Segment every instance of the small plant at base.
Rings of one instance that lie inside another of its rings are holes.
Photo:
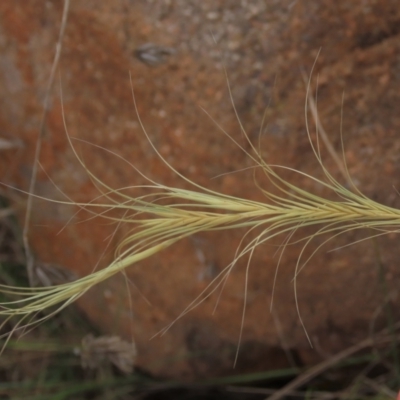
[[[12,287],[0,285],[0,293],[17,296],[17,300],[0,303],[0,315],[5,318],[5,322],[14,317],[20,318],[14,329],[29,327],[40,322],[69,305],[95,285],[124,270],[131,265],[156,254],[184,238],[199,232],[243,228],[247,230],[243,238],[256,229],[260,232],[244,246],[242,241],[231,263],[225,267],[207,288],[184,309],[179,318],[186,314],[222,286],[239,259],[248,256],[246,282],[252,256],[256,247],[282,234],[287,235],[287,239],[282,247],[283,252],[295,233],[305,227],[315,227],[315,232],[302,238],[304,245],[299,255],[294,274],[294,288],[297,299],[296,278],[315,252],[307,260],[303,260],[304,250],[315,237],[328,234],[329,238],[320,247],[332,238],[349,231],[368,228],[376,231],[376,236],[399,230],[400,224],[400,210],[380,204],[368,198],[359,191],[348,177],[352,190],[340,184],[326,169],[321,158],[319,145],[314,146],[307,126],[311,146],[326,178],[326,182],[296,170],[281,166],[270,165],[264,161],[259,152],[248,137],[234,108],[243,134],[252,150],[251,154],[227,134],[254,162],[255,168],[260,169],[281,194],[276,194],[259,187],[267,199],[265,203],[231,196],[207,189],[189,180],[177,171],[164,159],[151,142],[138,114],[138,118],[144,133],[157,154],[172,171],[193,186],[193,190],[165,186],[146,177],[132,165],[135,170],[148,180],[149,184],[135,187],[148,190],[149,194],[134,198],[127,195],[125,189],[113,189],[102,182],[88,170],[74,150],[75,154],[101,192],[100,201],[91,203],[57,202],[77,206],[116,222],[133,225],[131,232],[118,246],[115,259],[110,265],[73,282],[47,287]],[[335,201],[315,195],[283,179],[279,173],[279,169],[286,169],[309,178],[338,196],[341,200]],[[53,306],[57,307],[51,313],[32,322],[30,318]],[[114,210],[122,211],[125,216],[118,218],[107,214]],[[305,112],[307,123],[309,90],[308,84]],[[297,309],[301,323],[304,327],[297,301]],[[161,332],[167,331],[174,321]],[[244,306],[242,318],[246,318]],[[67,133],[72,149],[73,144]]]

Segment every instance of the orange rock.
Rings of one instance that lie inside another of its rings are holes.
[[[217,20],[207,20],[206,15],[214,9],[214,1],[172,3],[166,10],[161,2],[130,2],[77,0],[72,2],[59,68],[69,136],[91,143],[72,140],[77,152],[93,174],[114,189],[147,183],[130,165],[101,147],[121,156],[149,177],[166,185],[189,187],[160,161],[142,134],[132,101],[129,72],[131,76],[139,113],[154,145],[165,154],[177,170],[209,188],[252,199],[264,198],[254,184],[253,170],[239,171],[253,165],[242,151],[222,133],[211,117],[247,151],[252,152],[242,135],[231,106],[221,62],[225,64],[242,124],[257,146],[264,107],[268,107],[267,128],[260,138],[260,147],[272,164],[283,164],[322,177],[305,132],[304,110],[305,92],[301,70],[309,73],[318,49],[322,46],[323,62],[317,60],[312,93],[320,70],[325,78],[317,99],[321,120],[336,150],[341,154],[339,137],[343,91],[343,132],[350,170],[356,167],[360,191],[385,204],[400,182],[398,111],[400,80],[387,81],[376,74],[383,57],[391,67],[386,76],[398,75],[395,58],[400,50],[399,40],[382,27],[376,32],[377,21],[400,19],[397,1],[377,1],[365,22],[359,19],[361,5],[343,9],[327,0],[297,2],[290,7],[284,2],[253,17],[262,22],[255,30],[240,2],[228,2]],[[240,331],[244,297],[245,259],[235,267],[220,298],[216,294],[171,327],[163,336],[148,340],[173,320],[232,259],[245,231],[200,234],[126,270],[133,284],[128,292],[125,277],[117,276],[91,290],[78,304],[104,333],[135,337],[139,366],[157,374],[185,379],[231,374]],[[61,19],[62,2],[21,1],[0,2],[0,64],[1,134],[22,139],[26,148],[1,152],[1,180],[27,191],[41,116],[41,108]],[[370,320],[383,299],[378,283],[376,255],[370,242],[344,247],[363,236],[357,231],[335,239],[316,254],[298,279],[299,304],[308,333],[325,353],[333,353],[367,336]],[[279,321],[279,330],[269,308],[281,237],[255,251],[249,271],[248,301],[236,373],[287,366],[288,362],[280,349],[282,342],[309,363],[318,358],[310,348],[296,312],[292,280],[301,245],[288,245],[282,258],[275,291],[274,310]],[[81,212],[69,223],[77,210],[36,201],[30,239],[38,259],[63,265],[82,277],[96,266],[103,267],[112,259],[115,247],[130,227],[122,227],[112,236],[116,227],[98,218],[77,224],[90,216]],[[46,120],[46,135],[40,160],[47,174],[40,173],[36,192],[50,198],[63,199],[60,190],[77,201],[89,202],[99,194],[69,146],[62,126],[58,76],[51,97],[51,109]],[[175,48],[176,52],[158,66],[151,67],[134,58],[134,50],[147,42]],[[400,276],[396,240],[377,240],[385,269],[392,275],[388,286],[398,287]],[[311,180],[282,171],[305,189],[315,190]],[[376,135],[365,127],[378,122],[386,134]],[[304,253],[305,260],[321,242],[320,238]],[[330,157],[320,140],[322,156],[331,166]],[[225,42],[235,40],[234,50],[226,51]],[[399,196],[392,199],[392,206],[399,206]],[[218,46],[213,41],[210,32],[220,39]],[[331,173],[343,182],[338,170]],[[371,148],[375,151],[363,153],[362,148]],[[352,21],[350,30],[343,21]],[[237,172],[213,179],[222,173]],[[251,66],[263,64],[261,71]],[[268,129],[276,120],[283,122]],[[310,130],[315,131],[310,115]]]

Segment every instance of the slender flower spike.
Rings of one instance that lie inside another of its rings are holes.
[[[197,233],[242,228],[249,232],[258,231],[258,235],[237,250],[232,261],[198,297],[182,311],[183,316],[224,284],[225,280],[238,260],[244,256],[250,261],[255,248],[282,234],[290,239],[305,227],[315,227],[314,234],[303,237],[304,248],[299,255],[294,277],[296,293],[296,277],[309,259],[301,260],[304,250],[316,236],[327,234],[331,237],[353,230],[369,228],[379,235],[398,230],[400,226],[400,210],[382,205],[368,198],[357,189],[348,175],[349,188],[342,185],[328,172],[322,162],[318,146],[314,146],[309,135],[311,147],[325,175],[324,181],[295,170],[290,170],[310,179],[329,190],[336,201],[315,195],[283,179],[279,172],[287,167],[272,166],[263,160],[257,149],[249,139],[238,118],[241,129],[252,151],[247,151],[231,138],[252,160],[255,168],[261,170],[275,188],[274,193],[262,188],[266,201],[260,202],[231,196],[207,189],[185,178],[164,159],[151,142],[141,121],[138,117],[144,133],[155,151],[164,162],[166,166],[192,186],[192,190],[166,186],[146,178],[149,184],[140,188],[148,191],[147,195],[135,198],[128,196],[125,191],[111,188],[95,177],[80,160],[90,176],[102,192],[98,202],[84,203],[64,202],[72,204],[121,224],[132,225],[130,232],[118,246],[114,261],[104,269],[96,271],[80,279],[55,286],[37,287],[11,287],[0,284],[0,292],[8,297],[15,296],[15,300],[3,301],[0,305],[0,314],[5,321],[17,316],[19,320],[15,328],[31,326],[61,310],[84,294],[92,287],[138,262],[155,255],[182,239]],[[53,311],[41,319],[30,318],[51,307]],[[117,210],[122,212],[122,218],[111,217],[108,211]],[[308,102],[306,101],[306,121]]]

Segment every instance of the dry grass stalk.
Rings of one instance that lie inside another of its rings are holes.
[[[306,384],[314,378],[318,376],[336,364],[357,353],[364,349],[379,345],[384,345],[393,341],[393,335],[385,330],[381,332],[379,336],[375,338],[370,337],[336,354],[330,358],[314,366],[300,375],[283,387],[275,392],[270,396],[264,400],[280,400],[293,391]]]
[[[69,12],[70,0],[64,0],[64,4],[58,40],[56,46],[56,50],[53,61],[47,86],[45,93],[45,97],[43,105],[43,112],[40,124],[38,138],[36,144],[34,161],[30,183],[27,206],[25,217],[23,233],[23,239],[26,256],[26,260],[28,276],[31,286],[33,285],[34,277],[34,258],[29,243],[29,232],[31,220],[32,208],[32,202],[36,185],[38,162],[40,156],[42,143],[44,137],[46,120],[49,109],[51,92],[61,53],[63,39],[67,23],[68,14]]]

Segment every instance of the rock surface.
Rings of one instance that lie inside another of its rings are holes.
[[[221,132],[215,122],[246,147],[231,105],[223,65],[226,69],[236,107],[249,138],[257,142],[265,108],[266,122],[260,142],[261,153],[269,163],[291,166],[321,178],[322,173],[311,151],[306,134],[304,110],[306,88],[303,80],[316,60],[313,82],[314,91],[318,82],[318,107],[322,123],[339,155],[342,129],[348,168],[356,184],[367,196],[390,206],[399,207],[400,167],[400,10],[397,0],[352,2],[320,1],[241,1],[177,0],[173,1],[75,0],[71,5],[56,82],[52,93],[36,193],[46,198],[63,199],[63,192],[76,201],[88,202],[98,195],[97,189],[69,146],[62,121],[60,85],[68,128],[77,152],[94,175],[114,188],[146,183],[122,157],[149,177],[168,186],[190,187],[162,163],[141,132],[131,96],[130,73],[141,119],[155,146],[174,168],[201,185],[228,194],[260,200],[264,197],[254,185],[251,168],[251,160]],[[80,300],[80,306],[103,332],[134,337],[138,350],[138,365],[153,373],[171,377],[188,378],[231,374],[241,325],[244,296],[245,261],[236,265],[214,312],[217,294],[178,321],[165,335],[148,340],[177,317],[231,260],[244,232],[230,231],[216,234],[200,234],[127,270],[131,285],[120,275],[94,288]],[[295,308],[292,279],[300,247],[290,246],[284,253],[279,271],[272,315],[269,308],[277,259],[275,246],[265,245],[255,253],[250,267],[246,313],[236,373],[283,367],[290,363],[282,349],[291,349],[298,363],[312,364],[365,337],[374,318],[379,326],[385,320],[377,311],[386,297],[379,283],[379,265],[383,266],[393,302],[399,303],[396,290],[400,283],[399,252],[395,235],[343,247],[372,233],[355,232],[335,239],[315,256],[298,279],[299,302],[304,322],[316,350],[310,348]],[[24,190],[28,190],[45,93],[61,21],[62,2],[56,1],[0,1],[0,137],[7,140],[21,140],[25,147],[1,151],[0,181]],[[79,224],[70,222],[77,210],[37,200],[35,204],[30,239],[40,261],[60,264],[81,277],[96,267],[106,266],[126,229],[122,228],[109,240],[116,227],[96,217]],[[342,178],[329,154],[322,148],[323,160],[337,179]],[[296,178],[296,183],[323,196],[324,192],[309,180]],[[27,199],[21,195],[17,206],[22,217]],[[323,240],[319,239],[307,250],[309,255]],[[80,212],[79,220],[91,217]]]

